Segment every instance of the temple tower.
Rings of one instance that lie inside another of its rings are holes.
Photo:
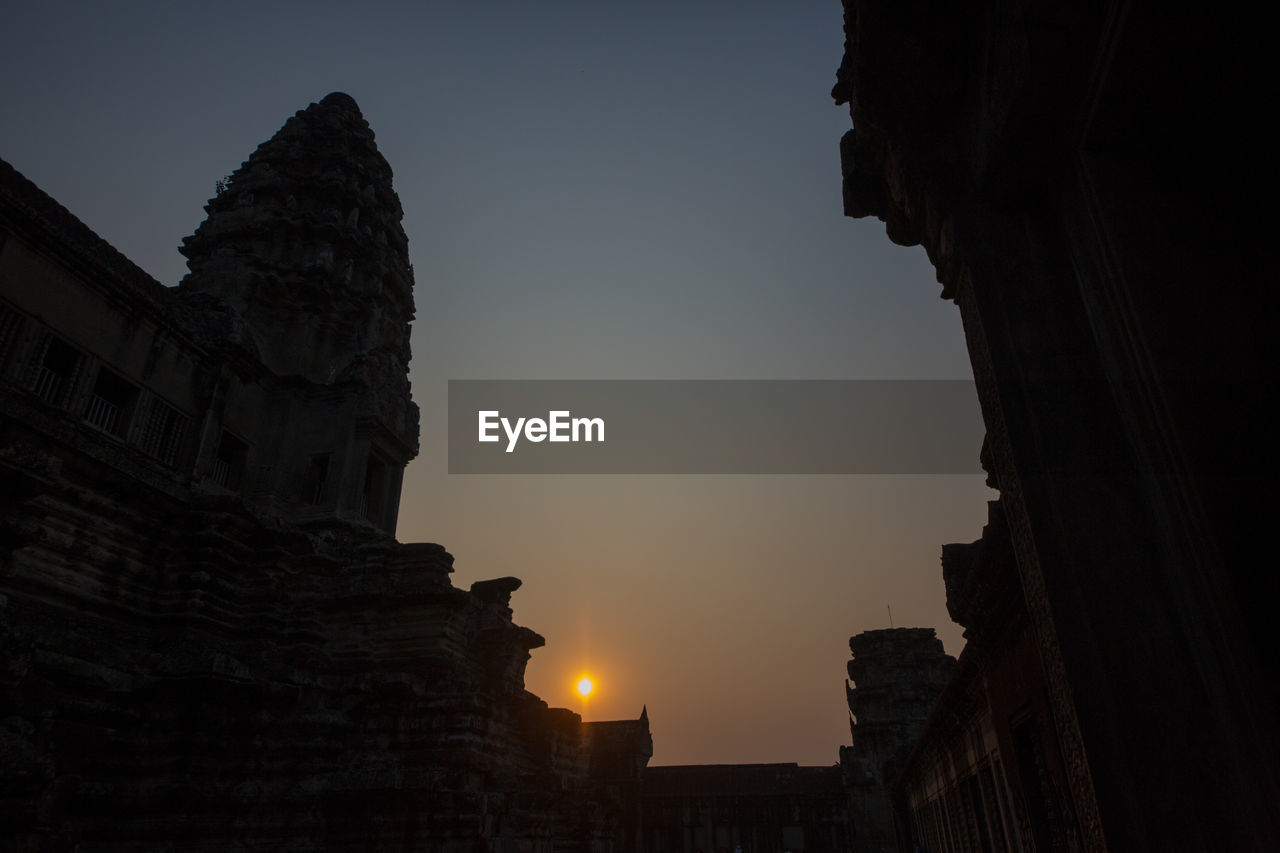
[[[353,98],[334,92],[298,112],[227,179],[205,207],[209,217],[180,246],[190,270],[178,290],[184,302],[201,315],[212,338],[229,357],[212,396],[224,399],[221,433],[204,435],[197,470],[217,486],[229,487],[277,515],[296,520],[337,517],[364,520],[393,534],[403,468],[417,452],[418,413],[409,393],[410,322],[413,318],[413,277],[399,199],[392,188],[392,172]],[[254,465],[252,455],[272,463]]]

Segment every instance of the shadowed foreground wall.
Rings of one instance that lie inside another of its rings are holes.
[[[1121,2],[952,5],[845,1],[846,50],[833,95],[850,106],[853,128],[841,142],[845,213],[884,219],[890,240],[925,247],[948,297],[960,308],[988,435],[986,452],[1013,560],[978,560],[958,597],[969,633],[1000,635],[1000,595],[1008,570],[1026,626],[960,662],[969,685],[1000,687],[1023,667],[1017,646],[1033,647],[1039,672],[1025,698],[1048,712],[1040,724],[1058,756],[1057,828],[1033,848],[1138,851],[1280,850],[1277,672],[1272,625],[1278,600],[1264,556],[1271,548],[1264,514],[1272,484],[1275,322],[1268,185],[1272,157],[1264,124],[1275,55],[1256,19],[1221,7],[1142,7]],[[964,741],[940,734],[983,730],[938,720],[936,750],[962,757]],[[1007,705],[1017,688],[991,701],[998,728],[1019,726]],[[982,849],[980,836],[959,834],[942,849]],[[965,715],[977,705],[958,700],[949,710]]]

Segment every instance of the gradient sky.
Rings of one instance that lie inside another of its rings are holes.
[[[879,222],[841,217],[838,142],[850,119],[828,96],[843,47],[840,2],[614,2],[181,3],[154,3],[8,3],[0,42],[0,154],[163,284],[177,284],[186,269],[176,245],[199,224],[216,179],[230,173],[295,111],[337,89],[356,98],[394,172],[417,281],[411,380],[422,413],[422,453],[407,471],[399,527],[402,541],[440,541],[456,556],[455,585],[511,574],[526,582],[513,598],[516,620],[548,638],[529,664],[527,686],[552,704],[584,710],[572,686],[583,670],[598,680],[587,719],[633,718],[648,703],[657,764],[786,761],[831,765],[849,739],[843,684],[848,635],[889,624],[936,627],[953,655],[964,642],[947,618],[939,558],[941,543],[978,538],[992,494],[978,477],[451,477],[446,473],[445,384],[449,379],[950,379],[971,377],[957,310],[943,300],[922,249],[892,246]]]

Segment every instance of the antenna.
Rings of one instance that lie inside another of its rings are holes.
[[[893,626],[893,623],[891,605],[887,603],[887,607],[889,619],[889,626],[892,630]]]

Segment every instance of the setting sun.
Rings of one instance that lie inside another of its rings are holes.
[[[591,678],[584,676],[577,683],[577,689],[580,695],[585,698],[589,696],[594,689],[594,684]]]

